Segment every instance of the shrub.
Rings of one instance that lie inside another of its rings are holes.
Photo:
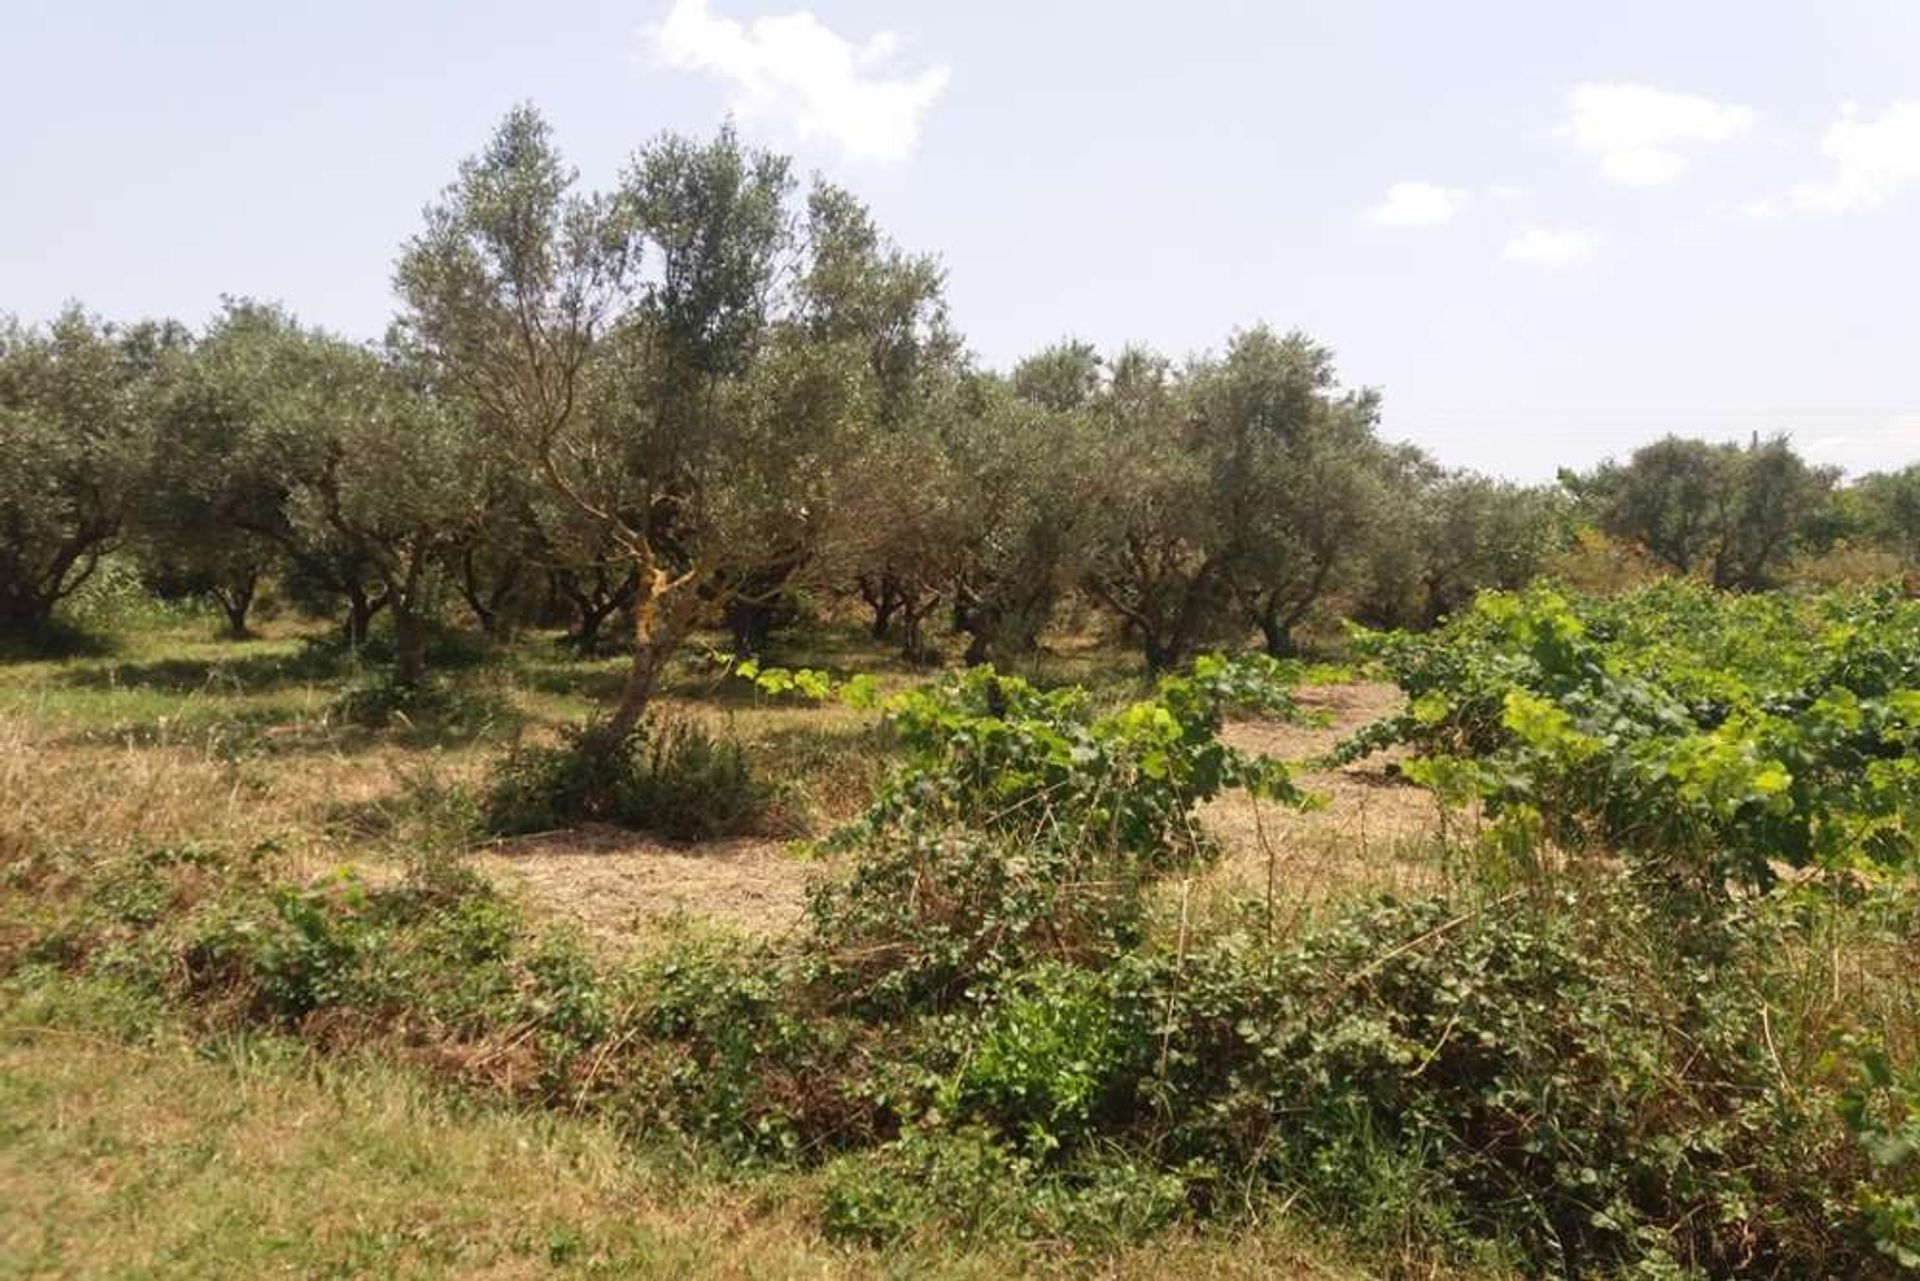
[[[894,722],[909,757],[862,818],[838,838],[846,845],[888,830],[923,832],[957,828],[1067,846],[1098,846],[1124,854],[1148,871],[1165,872],[1208,852],[1192,814],[1196,805],[1235,785],[1293,804],[1304,800],[1278,763],[1235,751],[1219,739],[1223,716],[1229,706],[1255,707],[1286,716],[1296,711],[1287,688],[1297,669],[1263,658],[1201,657],[1190,675],[1162,678],[1153,695],[1107,715],[1095,715],[1079,688],[1046,691],[987,667],[974,668],[907,696],[893,707]]]
[[[1027,972],[982,1019],[977,1038],[943,1101],[943,1112],[990,1117],[1001,1132],[1022,1137],[1028,1150],[1043,1156],[1086,1136],[1097,1109],[1110,1102],[1126,1065],[1143,1061],[1150,1041],[1148,1024],[1115,1007],[1103,977],[1075,967],[1046,963]]]
[[[636,1020],[653,1045],[622,1095],[631,1116],[716,1142],[726,1151],[741,1158],[795,1157],[810,1146],[841,1146],[871,1141],[875,1132],[873,1099],[864,1096],[865,1075],[854,1052],[853,1026],[811,1006],[789,966],[767,947],[695,938],[669,950],[635,977],[644,994]]]
[[[739,744],[716,738],[699,725],[684,721],[655,722],[646,732],[636,770],[618,787],[617,804],[620,820],[628,826],[645,827],[677,839],[707,839],[751,830],[767,809],[773,793],[756,778]]]
[[[466,682],[458,684],[434,677],[414,686],[398,683],[390,671],[381,670],[348,683],[333,700],[328,709],[328,720],[367,729],[381,729],[392,725],[427,726],[446,732],[474,736],[506,715],[506,707],[495,691]]]
[[[1166,1123],[1148,1132],[1162,1157],[1248,1173],[1358,1234],[1387,1227],[1429,1239],[1513,1241],[1533,1268],[1573,1275],[1662,1260],[1715,1273],[1859,1270],[1859,1252],[1831,1231],[1826,1202],[1849,1182],[1854,1164],[1821,1106],[1786,1083],[1761,1026],[1771,957],[1780,946],[1772,923],[1732,913],[1682,934],[1634,887],[1607,882],[1576,893],[1463,906],[1439,899],[1365,907],[1277,951],[1250,929],[1209,940],[1181,958],[1142,958],[1112,971],[1117,1007],[1162,1020],[1163,1063],[1133,1088]]]
[[[916,692],[895,706],[895,722],[908,757],[866,812],[833,840],[862,854],[850,877],[814,892],[815,974],[844,1002],[874,1014],[946,1008],[961,997],[985,998],[994,983],[1041,958],[1097,966],[1140,942],[1143,891],[1156,877],[1206,858],[1213,852],[1194,816],[1197,805],[1234,785],[1289,803],[1305,803],[1279,763],[1234,751],[1219,740],[1225,708],[1252,704],[1290,715],[1294,708],[1284,685],[1294,670],[1262,658],[1235,662],[1203,657],[1191,675],[1163,678],[1154,695],[1107,715],[1095,715],[1080,690],[1045,691],[981,667]]]
[[[741,748],[689,722],[646,722],[623,743],[609,744],[596,726],[566,728],[558,745],[516,748],[497,766],[483,807],[487,830],[503,835],[548,831],[592,820],[652,831],[676,839],[704,839],[750,831],[766,814],[773,792],[755,777]]]
[[[1609,601],[1571,601],[1550,589],[1484,594],[1470,611],[1433,636],[1374,636],[1366,644],[1383,658],[1412,701],[1408,711],[1356,736],[1340,752],[1349,759],[1394,741],[1415,742],[1429,753],[1404,768],[1448,799],[1477,799],[1508,846],[1527,849],[1546,837],[1565,850],[1599,849],[1703,886],[1772,887],[1780,863],[1878,875],[1913,865],[1920,795],[1920,607],[1886,593],[1840,594],[1806,603],[1779,596],[1727,598],[1694,585],[1672,581]]]
[[[238,1004],[259,1019],[291,1026],[320,1011],[349,1011],[368,1025],[428,1026],[447,1038],[477,1035],[509,1014],[522,983],[513,966],[522,928],[513,910],[482,880],[468,871],[424,864],[399,884],[375,888],[346,872],[305,885],[281,885],[251,896],[242,891],[199,924],[185,946],[185,968],[190,986],[206,998]]]
[[[814,944],[808,957],[815,976],[841,1005],[888,1017],[948,1008],[960,1000],[985,997],[993,986],[1041,958],[1092,966],[1139,944],[1143,935],[1142,887],[1148,881],[1137,864],[1106,850],[956,832],[944,835],[893,833],[869,846],[845,880],[824,882],[811,893]]]

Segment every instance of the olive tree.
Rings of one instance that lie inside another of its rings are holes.
[[[365,354],[336,339],[304,328],[278,304],[230,299],[199,342],[156,413],[153,488],[141,507],[141,521],[153,557],[218,591],[232,626],[243,627],[252,587],[265,562],[271,559],[294,598],[319,609],[346,603],[346,637],[354,646],[365,642],[373,618],[388,602],[364,542],[319,519],[297,519],[296,496],[310,489],[336,444],[335,420],[349,399],[343,372],[364,373]]]
[[[355,614],[379,604],[393,620],[396,683],[414,687],[425,677],[427,633],[440,566],[483,509],[491,471],[497,465],[458,398],[437,394],[423,370],[398,353],[382,352],[284,321],[271,328],[271,394],[262,407],[246,451],[254,472],[278,478],[280,494],[272,528],[292,557],[338,575],[355,588]]]
[[[952,544],[960,557],[955,582],[957,627],[970,637],[964,657],[970,664],[1034,649],[1060,598],[1078,581],[1087,563],[1084,551],[1095,527],[1094,495],[1086,481],[1096,457],[1088,415],[1082,409],[1059,411],[1014,394],[998,382],[981,380],[972,397],[976,404],[949,435],[948,451],[959,485],[956,503],[959,533]]]
[[[1607,462],[1588,476],[1564,475],[1561,482],[1592,512],[1605,532],[1641,544],[1661,564],[1681,575],[1699,574],[1721,588],[1756,589],[1767,586],[1829,502],[1838,473],[1807,465],[1782,436],[1742,445],[1669,437],[1637,450],[1626,464]]]
[[[1869,473],[1849,488],[1863,509],[1867,534],[1873,541],[1899,556],[1908,564],[1920,564],[1920,462],[1898,471]]]
[[[1391,460],[1375,435],[1380,400],[1373,391],[1340,388],[1331,352],[1298,333],[1278,335],[1262,325],[1236,334],[1221,360],[1204,362],[1193,371],[1193,432],[1210,472],[1210,501],[1216,513],[1221,562],[1244,618],[1259,630],[1266,650],[1277,657],[1293,653],[1295,629],[1329,595],[1354,583],[1368,561],[1371,541],[1391,520]]]
[[[937,510],[935,441],[929,432],[931,401],[951,387],[959,370],[960,344],[950,326],[943,292],[944,272],[932,257],[910,254],[885,239],[862,204],[841,188],[821,183],[809,195],[806,209],[805,264],[795,280],[790,325],[817,348],[837,348],[865,365],[860,374],[869,386],[870,463],[840,485],[841,500],[861,510],[861,550],[848,548],[858,589],[874,611],[876,640],[898,623],[905,652],[915,661],[928,655],[920,623],[938,589],[913,554],[925,545],[916,535],[928,528],[923,517]],[[808,566],[801,545],[774,543],[729,586],[726,619],[737,649],[757,652],[782,611],[784,592]],[[918,512],[890,502],[916,474],[925,501]],[[881,524],[890,522],[891,536],[882,537]]]
[[[1340,389],[1329,352],[1302,336],[1256,327],[1234,335],[1223,356],[1195,360],[1177,374],[1165,360],[1136,349],[1114,360],[1107,383],[1091,401],[1102,450],[1093,481],[1102,488],[1103,527],[1093,540],[1086,582],[1091,593],[1121,616],[1140,639],[1150,669],[1181,662],[1204,639],[1224,633],[1230,620],[1259,630],[1270,653],[1291,653],[1295,629],[1315,606],[1359,577],[1367,564],[1371,538],[1388,519],[1390,458],[1376,437],[1378,398],[1373,392]]]
[[[229,637],[244,638],[258,589],[280,554],[275,532],[282,518],[283,479],[261,466],[258,435],[272,401],[277,354],[272,345],[286,319],[276,309],[245,301],[230,300],[178,367],[154,405],[152,466],[136,514],[149,576],[165,588],[202,595],[214,601],[225,615]]]
[[[859,513],[858,536],[853,542],[854,584],[872,614],[870,632],[874,640],[895,637],[907,662],[925,662],[935,655],[926,625],[961,569],[961,542],[968,532],[963,507],[969,495],[969,478],[957,470],[946,440],[956,397],[948,396],[929,408],[924,419],[879,435],[853,462],[844,476],[844,502]]]
[[[1558,486],[1528,486],[1467,471],[1446,471],[1411,450],[1402,455],[1390,482],[1389,519],[1382,521],[1372,540],[1373,552],[1364,588],[1356,598],[1356,617],[1374,626],[1431,627],[1468,604],[1481,589],[1518,589],[1540,573],[1551,555],[1570,540],[1568,499]]]
[[[706,610],[719,608],[770,552],[815,564],[830,523],[833,473],[873,414],[872,352],[851,341],[811,341],[793,288],[812,248],[805,223],[789,207],[794,185],[785,159],[745,147],[729,129],[705,144],[668,135],[640,149],[611,194],[582,193],[537,113],[525,107],[508,114],[483,152],[466,162],[403,253],[396,274],[404,340],[544,487],[609,541],[632,574],[628,674],[601,741],[620,742],[640,723],[663,670]]]
[[[1174,375],[1167,360],[1138,347],[1124,352],[1113,362],[1110,381],[1087,405],[1096,447],[1086,476],[1098,518],[1088,540],[1084,585],[1091,596],[1117,614],[1140,643],[1149,670],[1158,671],[1180,663],[1217,628],[1231,604],[1230,561],[1236,550],[1227,538],[1214,499],[1211,463],[1193,431],[1192,383]]]
[[[0,326],[0,488],[0,635],[29,640],[46,626],[56,605],[85,583],[125,530],[149,463],[150,404],[186,337],[178,326],[150,323],[119,331],[73,307],[42,330],[9,321]]]

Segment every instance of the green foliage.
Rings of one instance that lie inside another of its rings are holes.
[[[1369,643],[1413,699],[1408,713],[1355,739],[1342,753],[1350,758],[1392,741],[1414,741],[1429,753],[1404,768],[1456,799],[1478,799],[1495,822],[1495,836],[1527,847],[1536,833],[1573,849],[1602,848],[1712,879],[1771,885],[1776,862],[1869,874],[1912,865],[1920,810],[1920,605],[1888,594],[1838,594],[1802,602],[1779,598],[1733,599],[1672,582],[1607,601],[1571,601],[1548,589],[1483,596],[1472,612],[1433,637],[1378,636]]]
[[[1318,604],[1363,567],[1369,543],[1381,530],[1393,460],[1377,438],[1378,393],[1340,388],[1330,351],[1297,332],[1281,335],[1260,324],[1233,334],[1222,356],[1194,360],[1181,370],[1151,352],[1133,348],[1114,359],[1108,384],[1086,411],[1098,430],[1089,483],[1098,517],[1088,538],[1086,587],[1139,635],[1148,668],[1159,671],[1181,664],[1202,642],[1258,627],[1269,654],[1292,654],[1295,630]]]
[[[1067,847],[1101,846],[1126,853],[1153,870],[1164,870],[1203,853],[1205,845],[1192,818],[1193,807],[1229,787],[1244,786],[1265,797],[1292,802],[1301,799],[1279,763],[1237,752],[1218,739],[1223,711],[1229,706],[1256,707],[1285,715],[1293,710],[1286,687],[1294,671],[1269,659],[1202,656],[1189,675],[1162,678],[1154,696],[1110,714],[1094,716],[1083,691],[1069,688],[1048,692],[984,666],[945,679],[893,702],[889,712],[910,759],[843,841],[889,829],[926,832],[961,826],[979,832],[1032,837]]]
[[[838,1160],[827,1172],[822,1224],[831,1237],[877,1245],[941,1234],[971,1240],[1016,1236],[1112,1248],[1169,1226],[1188,1212],[1184,1179],[1116,1152],[1069,1167],[1049,1169],[980,1129],[952,1132],[909,1131],[883,1148]]]
[[[396,725],[434,728],[441,731],[473,736],[509,717],[509,709],[496,692],[470,678],[458,681],[441,678],[403,684],[392,670],[382,668],[347,683],[330,703],[326,714],[331,722],[375,730]]]
[[[609,743],[602,727],[591,725],[566,728],[558,745],[517,747],[497,764],[483,807],[487,830],[504,835],[549,831],[590,821],[614,823],[689,841],[748,832],[763,818],[773,793],[755,777],[741,748],[688,721],[648,721],[622,741]]]
[[[137,560],[123,552],[111,552],[102,556],[94,572],[59,603],[56,618],[97,637],[109,637],[170,626],[189,625],[209,621],[208,611],[193,601],[159,599],[144,580]]]
[[[13,643],[41,641],[55,605],[88,581],[121,534],[143,482],[151,444],[150,403],[168,377],[188,339],[180,325],[150,323],[118,330],[71,306],[45,329],[27,329],[10,320],[0,322],[0,457],[8,460],[0,472],[0,641]]]
[[[1538,576],[1548,557],[1568,540],[1566,495],[1554,486],[1523,486],[1474,473],[1442,471],[1422,458],[1411,458],[1394,484],[1397,520],[1373,538],[1367,586],[1355,605],[1355,617],[1371,626],[1428,628],[1466,607],[1482,589],[1519,589]]]
[[[1698,574],[1722,589],[1755,590],[1769,586],[1800,543],[1813,535],[1828,510],[1838,469],[1809,467],[1782,436],[1743,445],[1668,437],[1637,450],[1626,464],[1607,463],[1588,476],[1563,475],[1563,479],[1608,533],[1637,542],[1668,568],[1682,575]]]
[[[1581,903],[1504,900],[1468,908],[1444,901],[1389,903],[1357,912],[1275,955],[1247,935],[1226,935],[1189,954],[1177,978],[1152,966],[1119,979],[1147,1012],[1167,1011],[1165,1067],[1138,1089],[1172,1119],[1164,1149],[1226,1169],[1256,1167],[1333,1219],[1380,1201],[1383,1178],[1427,1235],[1462,1231],[1520,1242],[1539,1266],[1580,1273],[1610,1262],[1665,1254],[1699,1267],[1724,1268],[1764,1228],[1775,1250],[1823,1249],[1817,1211],[1788,1190],[1822,1161],[1820,1120],[1781,1092],[1771,1064],[1755,1050],[1753,965],[1729,965],[1660,944],[1661,919],[1633,897],[1617,894]],[[1722,943],[1742,956],[1747,939],[1732,924]],[[1782,1193],[1788,1199],[1767,1212],[1752,1207]],[[1672,974],[1673,981],[1649,985],[1648,973]]]
[[[292,1025],[320,1011],[347,1011],[367,1021],[426,1021],[455,1034],[482,1029],[508,1006],[515,983],[503,967],[518,938],[519,924],[506,904],[472,874],[425,874],[391,887],[372,887],[352,874],[344,873],[304,885],[280,885],[229,904],[199,925],[185,950],[190,984],[207,995],[241,1000],[260,1017]]]
[[[1885,1051],[1874,1045],[1858,1049],[1858,1085],[1840,1095],[1840,1114],[1867,1157],[1871,1174],[1855,1191],[1855,1203],[1877,1249],[1903,1269],[1920,1271],[1920,1072],[1897,1073]]]
[[[885,702],[905,762],[839,846],[853,858],[818,890],[807,928],[758,944],[691,931],[644,940],[633,962],[613,961],[570,933],[537,931],[460,862],[466,801],[425,772],[407,783],[389,842],[418,852],[400,881],[350,874],[290,880],[264,850],[232,855],[186,845],[111,859],[49,853],[10,871],[7,887],[38,906],[7,923],[9,981],[39,984],[64,976],[111,988],[129,1030],[176,1000],[221,1034],[266,1026],[327,1048],[379,1044],[473,1089],[599,1116],[740,1164],[817,1170],[825,1228],[851,1242],[1025,1239],[1100,1250],[1187,1220],[1240,1224],[1283,1207],[1411,1269],[1480,1262],[1525,1275],[1893,1275],[1912,1246],[1911,1028],[1889,1028],[1890,1053],[1843,1077],[1832,1050],[1906,991],[1891,981],[1858,1016],[1827,990],[1829,949],[1853,968],[1897,967],[1911,945],[1911,897],[1849,881],[1760,897],[1675,893],[1672,880],[1598,863],[1558,865],[1540,843],[1554,808],[1501,809],[1494,826],[1535,876],[1458,884],[1444,896],[1330,907],[1293,933],[1257,904],[1217,908],[1163,931],[1153,908],[1166,877],[1205,869],[1193,809],[1230,785],[1297,802],[1285,773],[1219,743],[1229,707],[1291,712],[1292,664],[1207,659],[1124,707],[981,669]],[[1592,690],[1613,691],[1621,724],[1673,725],[1681,737],[1765,714],[1827,726],[1836,688],[1865,705],[1900,700],[1905,606],[1882,598],[1732,603],[1683,585],[1609,603],[1493,597],[1438,637],[1375,644],[1419,692],[1393,731],[1449,747],[1406,768],[1483,801],[1488,782],[1533,767],[1530,797],[1560,797],[1603,757],[1637,758],[1592,723]],[[712,760],[650,724],[629,751],[515,756],[495,777],[494,816],[562,803],[711,814]],[[871,699],[872,686],[749,668],[765,696]]]
[[[854,1026],[812,1006],[785,960],[763,948],[697,939],[682,943],[642,970],[639,981],[646,998],[635,1017],[654,1045],[619,1101],[632,1117],[710,1140],[728,1152],[748,1159],[795,1158],[821,1144],[849,1145],[872,1138],[874,1103],[852,1036]]]
[[[1086,1135],[1093,1117],[1129,1058],[1140,1055],[1148,1042],[1146,1022],[1127,1020],[1128,1012],[1114,1008],[1106,981],[1096,973],[1055,963],[1045,963],[1028,970],[986,1013],[960,1071],[943,1094],[940,1107],[945,1114],[990,1117],[1001,1132],[1018,1136],[1041,1157]]]
[[[1862,509],[1864,533],[1876,543],[1900,557],[1910,566],[1920,564],[1920,462],[1896,471],[1872,473],[1861,478],[1850,490]]]
[[[984,667],[947,678],[891,703],[894,725],[909,757],[863,816],[833,839],[863,853],[851,876],[816,892],[812,916],[823,945],[817,962],[847,998],[867,1008],[906,1009],[951,1003],[980,982],[988,986],[1039,955],[1090,965],[1120,953],[1141,937],[1143,889],[1157,876],[1204,860],[1212,851],[1194,819],[1195,806],[1233,785],[1288,803],[1305,803],[1279,763],[1231,750],[1218,737],[1224,708],[1249,704],[1289,713],[1288,667],[1262,658],[1233,661],[1202,657],[1190,675],[1163,678],[1154,697],[1096,716],[1080,690],[1047,691]]]

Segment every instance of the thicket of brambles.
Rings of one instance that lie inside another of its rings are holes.
[[[1178,1225],[1290,1215],[1327,1227],[1405,1276],[1457,1265],[1516,1275],[1896,1276],[1920,1267],[1920,850],[1920,465],[1843,484],[1778,439],[1726,445],[1671,438],[1550,487],[1459,474],[1379,437],[1379,398],[1341,386],[1325,348],[1257,327],[1190,361],[1063,342],[1002,375],[977,368],[948,321],[938,265],[889,244],[856,200],[735,138],[656,140],[602,193],[580,191],[534,111],[516,110],[462,169],[398,259],[396,325],[372,347],[305,328],[278,306],[234,300],[209,327],[107,325],[81,312],[0,334],[0,629],[17,645],[61,644],[62,603],[103,573],[217,604],[236,637],[263,595],[324,615],[388,674],[340,696],[357,717],[433,712],[444,628],[564,630],[568,645],[627,658],[607,715],[502,753],[484,779],[418,784],[411,869],[403,879],[298,876],[258,846],[55,840],[2,830],[0,980],[9,996],[84,980],[133,1011],[184,1010],[206,1029],[272,1029],[319,1043],[386,1046],[469,1089],[604,1117],[739,1163],[811,1171],[825,1229],[848,1241],[1015,1236],[1086,1250]],[[880,706],[893,770],[865,810],[818,844],[835,862],[797,931],[774,942],[692,933],[624,963],[535,924],[460,860],[477,840],[601,820],[703,838],[756,823],[769,792],[737,745],[649,712],[668,664],[708,628],[732,632],[725,677],[776,697]],[[1266,893],[1191,913],[1191,887],[1218,855],[1197,807],[1232,788],[1284,807],[1314,803],[1295,769],[1222,740],[1230,715],[1297,716],[1298,650],[1346,619],[1345,655],[1398,683],[1407,705],[1338,747],[1336,762],[1381,753],[1443,808],[1429,891],[1311,903]],[[962,662],[884,701],[871,678],[768,667],[750,657],[810,613],[856,611],[911,660]],[[1005,674],[1063,615],[1090,609],[1127,639],[1152,678],[1133,698]]]

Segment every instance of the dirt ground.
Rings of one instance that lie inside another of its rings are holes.
[[[1201,809],[1202,822],[1223,847],[1223,860],[1205,879],[1211,888],[1264,894],[1271,870],[1276,898],[1316,899],[1338,890],[1363,887],[1385,891],[1406,891],[1433,884],[1438,874],[1432,848],[1439,835],[1439,811],[1431,793],[1402,779],[1389,766],[1405,752],[1389,750],[1335,770],[1300,768],[1294,776],[1300,787],[1325,799],[1321,807],[1301,812],[1255,801],[1240,790],[1221,796]],[[1302,687],[1298,702],[1321,724],[1295,724],[1265,720],[1230,723],[1223,736],[1232,746],[1287,762],[1304,762],[1325,753],[1356,730],[1399,710],[1404,699],[1396,686],[1375,682]]]

